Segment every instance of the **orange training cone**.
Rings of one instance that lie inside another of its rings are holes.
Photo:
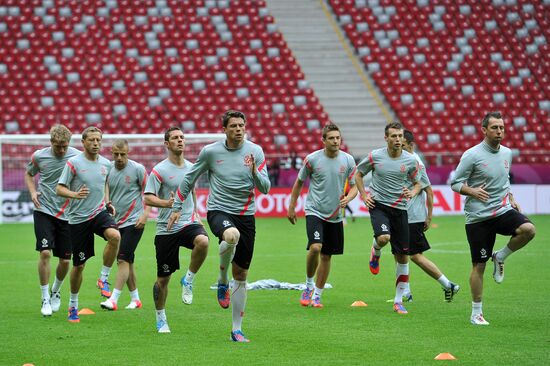
[[[440,353],[433,359],[438,360],[458,360],[450,353]]]
[[[94,315],[95,313],[95,312],[88,308],[85,308],[81,309],[78,313],[78,315]]]
[[[359,300],[354,302],[350,305],[353,307],[364,307],[368,306],[367,303],[366,303],[362,301]]]

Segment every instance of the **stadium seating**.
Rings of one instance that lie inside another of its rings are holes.
[[[263,1],[241,0],[151,0],[89,1],[33,0],[27,1],[5,0],[0,7],[0,133],[46,133],[52,124],[60,121],[76,132],[91,124],[98,126],[107,133],[159,133],[174,124],[183,124],[188,132],[220,132],[220,116],[227,108],[245,111],[249,119],[248,129],[251,139],[260,142],[271,159],[296,151],[301,155],[319,146],[319,139],[311,139],[329,119],[326,114],[277,28]],[[318,121],[314,130],[307,130],[308,121]]]
[[[342,28],[364,63],[371,76],[401,121],[416,134],[419,147],[431,157],[431,162],[455,164],[462,151],[480,141],[479,125],[482,117],[488,111],[499,110],[505,115],[507,134],[506,144],[514,150],[516,162],[535,163],[550,163],[550,151],[548,139],[550,135],[550,16],[550,1],[492,0],[429,1],[425,0],[408,1],[398,0],[328,0]]]

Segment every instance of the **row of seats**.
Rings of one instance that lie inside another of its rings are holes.
[[[413,1],[391,0],[329,0],[330,4],[342,28],[363,61],[367,70],[400,120],[416,134],[419,147],[436,161],[438,156],[446,156],[445,163],[456,163],[462,151],[478,143],[481,138],[480,120],[487,111],[500,110],[505,117],[508,133],[506,144],[514,149],[517,162],[547,162],[549,153],[548,138],[550,131],[550,20],[548,16],[550,5],[547,1],[527,1],[471,0],[431,2],[422,0]]]
[[[220,117],[227,109],[239,109],[247,114],[249,137],[262,144],[271,161],[295,151],[302,155],[321,146],[319,137],[321,127],[328,122],[329,118],[304,76],[263,1],[241,0],[196,0],[188,1],[162,0],[133,2],[129,0],[97,2],[93,1],[69,2],[58,0],[36,0],[24,2],[6,0],[0,6],[0,83],[5,87],[0,89],[0,131],[6,134],[46,133],[52,124],[60,122],[77,132],[92,124],[109,133],[160,133],[173,124],[183,125],[187,133],[220,132]]]

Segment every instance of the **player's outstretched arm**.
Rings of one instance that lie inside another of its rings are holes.
[[[162,199],[151,193],[146,193],[144,197],[144,203],[148,206],[156,207],[161,208],[170,208],[173,206],[174,200],[174,193],[170,191],[169,199]]]

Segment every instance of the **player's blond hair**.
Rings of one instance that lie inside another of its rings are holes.
[[[70,142],[72,134],[70,130],[65,126],[61,124],[57,124],[53,126],[52,126],[50,130],[50,141],[53,142]]]
[[[117,139],[113,142],[112,147],[115,148],[122,149],[126,147],[129,147],[129,144],[127,140],[125,139]]]

